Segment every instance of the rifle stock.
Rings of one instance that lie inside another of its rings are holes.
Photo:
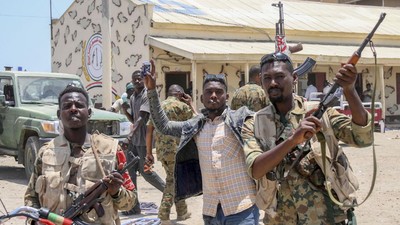
[[[87,190],[83,193],[78,196],[73,202],[71,206],[67,209],[63,215],[66,218],[73,219],[77,217],[86,212],[90,211],[91,209],[95,209],[96,213],[100,217],[104,215],[104,210],[100,204],[100,202],[103,200],[100,198],[103,193],[107,191],[108,187],[107,187],[102,179],[98,181]],[[134,166],[139,162],[139,157],[136,156],[128,163],[120,170],[115,170],[122,175],[125,171]]]

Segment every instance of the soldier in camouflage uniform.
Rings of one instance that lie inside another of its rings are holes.
[[[261,61],[261,73],[262,85],[272,104],[256,113],[254,120],[247,121],[242,131],[242,136],[246,144],[244,149],[249,173],[255,180],[262,179],[265,175],[268,180],[278,180],[277,202],[275,211],[265,214],[264,223],[269,224],[295,225],[300,224],[346,224],[346,212],[332,202],[323,188],[324,174],[317,164],[311,165],[316,167],[313,173],[308,177],[301,175],[298,167],[290,168],[300,145],[321,130],[321,121],[313,116],[307,116],[303,98],[292,93],[293,86],[297,79],[297,74],[293,73],[293,66],[289,57],[281,53],[275,53],[264,56]],[[363,107],[360,99],[355,90],[354,86],[357,75],[356,68],[350,64],[345,64],[336,75],[336,82],[343,88],[343,92],[350,106],[352,113],[358,116],[350,118],[330,108],[325,112],[337,139],[353,146],[362,147],[371,145],[373,136],[370,124],[371,116]],[[289,171],[287,178],[282,174]],[[266,127],[266,120],[272,121]]]
[[[257,65],[251,67],[249,71],[249,82],[245,85],[238,89],[234,94],[231,104],[231,109],[235,110],[243,106],[247,106],[251,110],[255,112],[263,108],[267,105],[268,101],[265,94],[264,90],[260,86],[261,82],[260,81],[260,67]]]
[[[175,156],[178,144],[179,144],[179,138],[162,134],[158,132],[156,132],[155,146],[158,160],[161,162],[166,173],[166,184],[160,206],[158,216],[161,220],[163,224],[170,224],[170,213],[174,200],[174,176]],[[172,121],[185,121],[193,117],[194,113],[193,107],[191,105],[191,99],[189,95],[185,94],[183,88],[178,85],[171,85],[168,91],[168,98],[161,103],[161,106],[168,118]],[[146,159],[151,165],[154,161],[152,153],[152,136],[154,128],[151,120],[149,120],[147,128],[146,139],[147,152]],[[176,203],[176,208],[178,220],[184,220],[189,218],[190,214],[187,209],[187,205],[185,200],[181,200]]]
[[[118,210],[127,210],[131,208],[136,199],[135,188],[128,173],[121,174],[114,172],[117,168],[121,169],[125,160],[125,156],[118,144],[118,140],[99,133],[88,134],[87,122],[91,114],[88,94],[83,89],[76,87],[68,87],[59,94],[59,107],[57,114],[61,122],[63,129],[60,135],[44,145],[38,152],[34,170],[30,179],[24,198],[25,205],[37,208],[44,207],[53,212],[61,215],[69,207],[79,194],[83,193],[101,178],[107,187],[107,191],[102,194],[100,204],[104,211],[104,215],[98,215],[95,209],[78,216],[84,221],[91,224],[121,225]]]

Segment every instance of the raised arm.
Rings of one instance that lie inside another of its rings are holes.
[[[358,115],[352,117],[352,121],[356,124],[360,126],[364,126],[368,124],[368,113],[363,106],[361,100],[358,95],[355,88],[355,84],[357,76],[357,71],[355,67],[351,64],[347,64],[340,68],[336,76],[336,82],[343,88],[343,92],[349,105],[352,115]]]
[[[185,122],[170,121],[161,107],[160,102],[156,88],[156,84],[155,65],[153,60],[151,60],[151,72],[146,75],[144,79],[144,82],[148,91],[147,91],[151,117],[154,126],[160,133],[173,136],[180,137],[182,132],[182,127]]]

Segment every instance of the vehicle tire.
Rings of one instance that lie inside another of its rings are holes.
[[[30,136],[27,140],[26,142],[24,154],[24,162],[25,172],[28,179],[29,180],[34,170],[34,164],[36,157],[36,155],[39,149],[39,140],[37,136]]]

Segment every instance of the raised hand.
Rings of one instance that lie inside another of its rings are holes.
[[[156,89],[156,86],[155,63],[153,59],[150,60],[151,68],[150,73],[147,73],[145,77],[144,78],[144,83],[147,89],[150,90]]]
[[[357,71],[355,66],[351,64],[346,64],[341,67],[336,74],[335,78],[335,82],[336,82],[345,90],[350,90],[354,89],[354,87],[357,77]]]

